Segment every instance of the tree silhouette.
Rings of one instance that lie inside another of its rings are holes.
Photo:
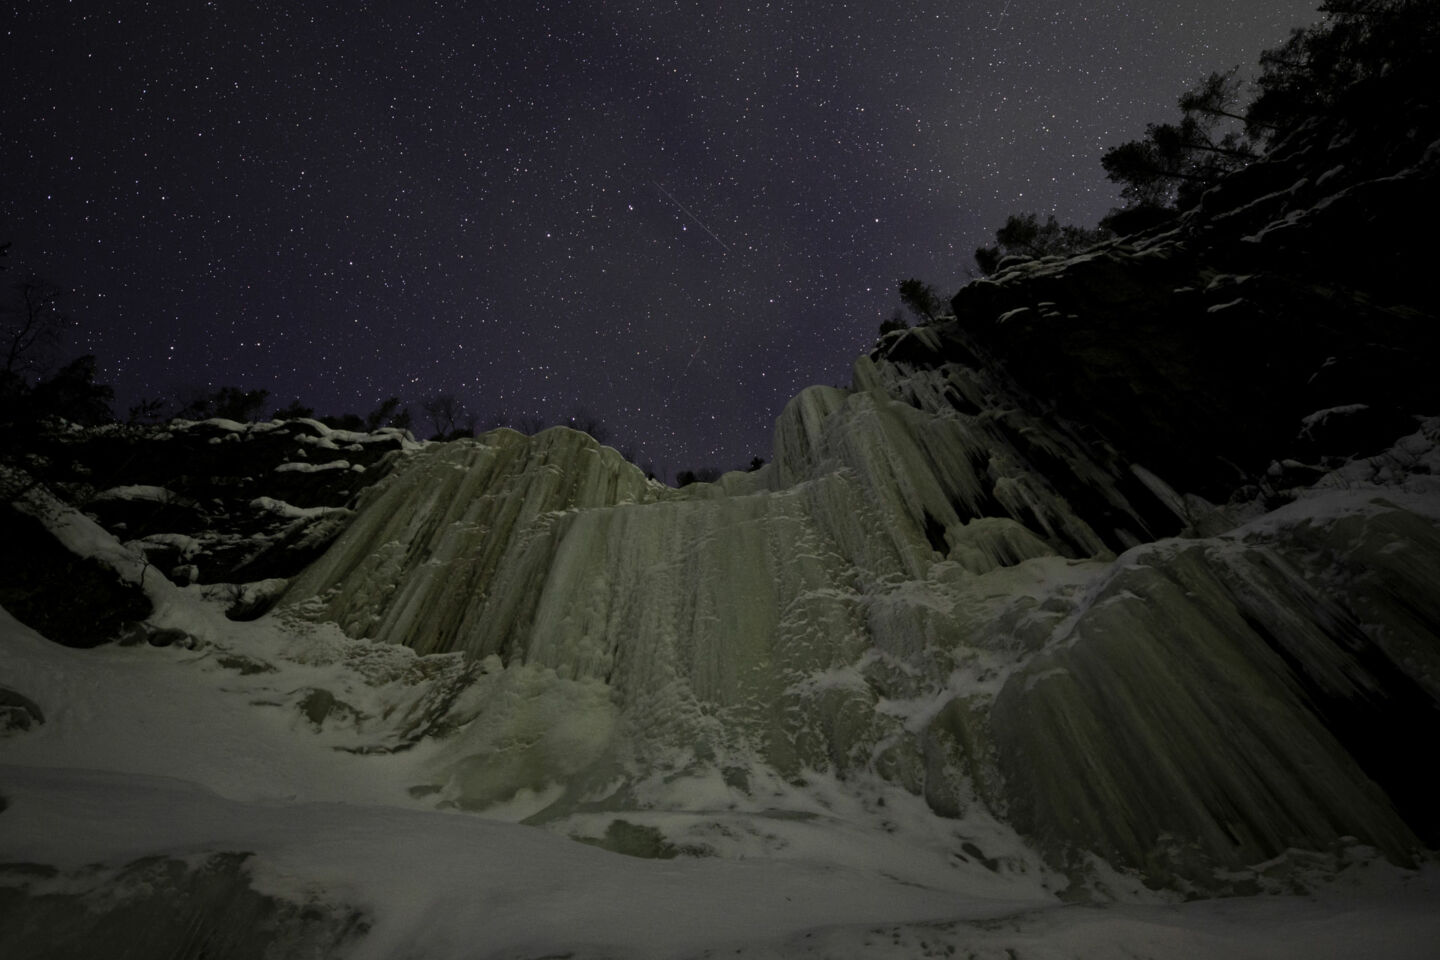
[[[269,397],[269,391],[265,389],[245,390],[232,386],[225,386],[213,391],[195,396],[178,411],[177,417],[190,420],[199,420],[219,418],[243,422],[257,420]]]
[[[1256,96],[1244,114],[1251,136],[1273,144],[1312,118],[1362,115],[1382,104],[1395,111],[1407,102],[1433,103],[1425,92],[1433,87],[1434,60],[1440,53],[1440,23],[1433,0],[1328,0],[1318,8],[1327,18],[1314,26],[1294,29],[1285,42],[1261,54]]]
[[[901,301],[922,321],[933,322],[938,314],[940,307],[940,302],[932,286],[916,278],[910,278],[900,282],[898,290]]]
[[[69,319],[57,306],[62,293],[58,286],[31,273],[12,286],[12,296],[0,306],[0,347],[4,352],[4,365],[0,372],[0,463],[12,467],[20,462],[19,451],[28,447],[43,429],[43,421],[54,418],[90,426],[114,419],[109,405],[113,399],[113,388],[95,382],[96,359],[91,354],[74,359],[47,377],[42,375],[51,349],[59,344]],[[22,468],[4,486],[9,497],[32,482]],[[0,244],[0,260],[8,254],[10,243]]]
[[[4,355],[3,377],[8,381],[14,378],[22,379],[40,369],[50,350],[58,344],[64,329],[69,323],[69,318],[59,310],[57,305],[63,291],[56,285],[32,274],[15,284],[13,300],[4,309],[3,341]]]
[[[1035,212],[1009,216],[1004,226],[996,231],[996,242],[994,246],[978,248],[975,252],[975,259],[982,272],[988,275],[994,273],[1005,256],[1015,255],[1031,258],[1074,253],[1108,239],[1110,231],[1103,227],[1092,229],[1060,224],[1052,214],[1042,223]]]
[[[272,418],[276,420],[287,420],[305,418],[314,418],[315,410],[311,407],[304,405],[300,400],[295,399],[288,406],[273,411]]]
[[[452,393],[443,392],[434,395],[422,401],[421,406],[433,428],[432,439],[453,439],[462,435],[464,431],[457,426],[457,421],[465,416],[463,406]]]
[[[1129,206],[1152,206],[1185,209],[1195,204],[1203,192],[1224,176],[1245,166],[1257,156],[1256,149],[1243,128],[1221,132],[1217,127],[1230,113],[1218,106],[1208,80],[1179,99],[1185,114],[1177,124],[1148,124],[1144,138],[1111,148],[1100,159],[1108,179],[1122,185],[1121,196]]]
[[[1215,118],[1217,122],[1227,119],[1246,124],[1248,119],[1239,104],[1242,84],[1238,76],[1238,67],[1228,71],[1211,73],[1194,88],[1182,94],[1177,103],[1183,115],[1206,116]]]
[[[93,355],[83,355],[65,364],[51,376],[38,382],[30,393],[32,406],[40,416],[55,416],[70,422],[89,426],[109,422],[114,418],[110,406],[114,398],[114,391],[109,385],[95,383],[96,359]]]
[[[882,337],[888,333],[895,331],[909,329],[909,325],[905,320],[902,312],[898,307],[890,317],[880,323],[879,332]]]
[[[165,418],[165,410],[168,404],[164,398],[150,398],[142,397],[129,407],[125,422],[130,425],[145,423],[155,423]]]
[[[1314,26],[1294,29],[1285,42],[1262,53],[1253,101],[1241,107],[1242,85],[1235,70],[1212,73],[1178,99],[1179,122],[1147,125],[1144,138],[1114,146],[1101,157],[1108,179],[1120,184],[1127,209],[1151,213],[1166,208],[1183,210],[1193,206],[1208,187],[1254,160],[1264,148],[1274,145],[1309,122],[1363,117],[1380,106],[1397,112],[1410,103],[1428,112],[1436,58],[1440,55],[1440,16],[1436,16],[1434,0],[1326,0],[1318,9],[1326,18]]]
[[[1250,122],[1248,111],[1240,106],[1242,85],[1236,67],[1228,71],[1211,73],[1177,99],[1181,115],[1177,123],[1149,123],[1143,138],[1116,146],[1103,153],[1101,163],[1109,179],[1122,185],[1121,196],[1127,207],[1172,208],[1185,209],[1195,204],[1203,192],[1227,174],[1245,166],[1257,156],[1257,133],[1261,125]]]
[[[606,443],[610,437],[610,431],[606,424],[599,417],[582,406],[575,409],[567,419],[566,425],[576,430],[587,434],[600,443]]]
[[[366,416],[364,422],[364,428],[368,431],[374,431],[382,426],[391,425],[401,408],[401,400],[395,396],[390,396]]]

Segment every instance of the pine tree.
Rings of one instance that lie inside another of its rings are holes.
[[[1433,85],[1434,62],[1440,54],[1440,15],[1433,0],[1329,0],[1318,8],[1328,18],[1315,26],[1294,29],[1284,43],[1261,54],[1256,97],[1245,113],[1249,133],[1273,144],[1311,119],[1362,116],[1380,104],[1397,111],[1406,102],[1425,102]]]
[[[898,290],[900,298],[906,307],[916,314],[917,319],[926,322],[933,322],[940,311],[940,301],[933,287],[916,278],[911,278],[900,282]]]
[[[994,246],[977,248],[975,259],[982,272],[988,275],[994,273],[1003,257],[1013,255],[1034,258],[1074,253],[1108,239],[1110,232],[1104,228],[1088,229],[1068,224],[1062,225],[1051,213],[1042,223],[1036,213],[1009,215],[1004,225],[995,232],[996,242]]]
[[[1232,72],[1212,74],[1177,100],[1183,115],[1178,123],[1149,124],[1143,139],[1128,142],[1108,150],[1100,159],[1109,179],[1122,185],[1121,195],[1128,205],[1186,208],[1197,202],[1203,191],[1229,173],[1250,163],[1258,154],[1244,126],[1245,118],[1237,106],[1239,85]]]

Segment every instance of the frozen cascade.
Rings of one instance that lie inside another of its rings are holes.
[[[478,653],[487,646],[472,641],[482,622],[494,633],[492,606],[510,610],[517,598],[494,590],[494,580],[507,568],[505,563],[563,511],[611,505],[651,493],[639,469],[575,431],[555,429],[532,441],[511,430],[492,431],[484,441],[432,446],[414,459],[409,468],[367,492],[365,521],[352,526],[342,540],[297,579],[289,595],[304,598],[325,590],[324,617],[335,620],[352,636],[369,636],[406,644],[423,653],[460,649]]]
[[[1143,868],[1156,880],[1193,873],[1196,855],[1235,869],[1291,847],[1308,848],[1353,831],[1400,860],[1418,843],[1371,775],[1326,727],[1324,705],[1370,700],[1376,713],[1394,711],[1390,734],[1404,737],[1409,706],[1428,699],[1393,664],[1421,657],[1431,678],[1437,665],[1435,646],[1400,642],[1382,652],[1371,645],[1357,623],[1315,586],[1271,547],[1170,541],[1133,551],[1063,635],[1018,671],[1000,694],[991,713],[1016,824],[1061,851],[1079,846]],[[1398,525],[1440,549],[1432,524],[1404,511],[1383,511],[1347,526],[1363,536],[1342,562],[1347,575],[1387,566]],[[1410,785],[1385,777],[1396,804],[1421,801]],[[1406,550],[1432,574],[1436,555]],[[1385,743],[1367,743],[1359,757],[1388,749]],[[1404,612],[1396,608],[1385,621],[1399,622]],[[1375,589],[1351,588],[1357,598]],[[1395,604],[1395,595],[1370,600]]]
[[[423,654],[462,650],[480,666],[473,688],[454,700],[451,737],[432,766],[439,799],[475,809],[530,794],[539,819],[562,817],[582,806],[636,804],[635,785],[654,773],[718,770],[760,762],[793,779],[810,770],[877,774],[923,796],[938,813],[958,817],[977,803],[1038,839],[1056,864],[1089,849],[1160,879],[1181,875],[1203,885],[1208,870],[1257,862],[1293,846],[1321,849],[1351,835],[1403,859],[1417,838],[1330,726],[1308,684],[1339,688],[1384,661],[1432,649],[1394,628],[1392,648],[1376,647],[1362,623],[1404,621],[1410,602],[1373,589],[1322,602],[1312,580],[1323,569],[1363,570],[1392,546],[1389,537],[1331,539],[1319,524],[1299,523],[1309,543],[1287,527],[1205,540],[1156,539],[1194,521],[1185,498],[1054,417],[1041,418],[940,327],[891,336],[888,348],[857,361],[852,391],[816,386],[795,397],[777,421],[772,464],[675,491],[646,479],[614,451],[563,427],[528,438],[507,430],[427,448],[364,496],[352,526],[286,593],[289,614],[337,623],[352,637],[407,644]],[[1363,522],[1434,534],[1432,523],[1404,510],[1365,507]],[[1302,571],[1294,557],[1330,558]]]

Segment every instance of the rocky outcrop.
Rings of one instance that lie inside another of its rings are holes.
[[[360,910],[315,901],[295,902],[255,891],[245,869],[248,854],[223,852],[181,859],[147,857],[114,869],[96,865],[69,874],[38,864],[0,864],[0,950],[7,956],[81,960],[98,956],[159,956],[188,960],[219,956],[245,958],[345,955],[367,931],[369,925]]]
[[[1057,413],[1088,424],[1126,457],[1183,482],[1187,490],[1224,501],[1236,488],[1254,481],[1270,461],[1374,454],[1410,429],[1415,414],[1434,414],[1439,400],[1432,358],[1440,352],[1440,299],[1427,274],[1440,253],[1440,242],[1431,229],[1416,230],[1415,213],[1440,205],[1440,119],[1432,106],[1415,107],[1397,130],[1394,115],[1372,111],[1362,118],[1313,123],[1295,132],[1258,162],[1229,177],[1203,197],[1200,208],[1149,232],[1110,243],[1079,257],[1019,262],[994,277],[967,284],[952,301],[958,331],[952,331],[938,358],[978,354]],[[1364,430],[1302,431],[1302,419],[1324,409],[1364,407]],[[903,358],[924,365],[939,361],[936,353]]]
[[[7,687],[0,686],[0,736],[10,733],[27,731],[44,723],[44,717],[40,707],[27,697]]]
[[[0,505],[6,535],[0,539],[0,606],[50,639],[67,646],[90,647],[116,639],[129,627],[151,615],[152,604],[139,587],[126,582],[99,559],[79,555],[58,542],[40,520],[17,510],[13,504]]]
[[[54,640],[74,645],[92,645],[114,639],[150,613],[139,589],[119,584],[114,572],[61,546],[47,531],[44,521],[16,509],[39,489],[84,512],[141,558],[145,568],[179,584],[231,584],[236,617],[254,617],[266,610],[279,591],[265,583],[294,575],[322,553],[353,515],[349,505],[363,489],[388,472],[405,452],[419,447],[406,432],[393,429],[364,433],[336,430],[309,419],[250,424],[216,419],[197,422],[179,420],[159,425],[80,428],[61,424],[37,432],[35,449],[26,451],[26,472],[7,470],[4,485],[14,502],[4,507],[8,537],[0,546],[0,604]]]

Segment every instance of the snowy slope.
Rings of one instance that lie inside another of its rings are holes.
[[[293,708],[298,691],[315,682],[386,700],[382,679],[405,670],[405,655],[376,657],[333,636],[288,636],[275,624],[230,624],[201,650],[142,646],[73,651],[49,643],[6,616],[0,619],[6,653],[0,686],[24,685],[44,711],[44,724],[4,741],[0,771],[0,889],[46,897],[44,905],[0,897],[0,942],[7,956],[225,956],[482,957],[698,957],[715,951],[757,957],[805,956],[1244,957],[1345,957],[1362,948],[1393,957],[1427,957],[1440,929],[1434,906],[1440,875],[1395,870],[1361,852],[1310,896],[1274,896],[1259,902],[1167,902],[1116,876],[1109,889],[1130,905],[1066,906],[1044,887],[1055,878],[996,824],[939,821],[905,792],[816,777],[804,789],[777,783],[765,804],[752,804],[716,783],[691,808],[649,818],[662,827],[703,816],[732,834],[731,857],[630,858],[517,824],[435,809],[404,790],[430,759],[423,748],[395,754],[358,754],[330,748],[346,731],[318,729]],[[264,921],[240,930],[226,924],[248,897],[294,907],[250,910]],[[221,624],[213,607],[197,599],[185,605],[191,628]],[[999,873],[960,858],[980,850],[1012,859]],[[104,930],[106,949],[96,950],[98,917],[118,918]],[[52,917],[53,927],[26,931],[25,918]],[[233,877],[223,869],[226,853],[243,854]],[[1334,867],[1314,858],[1312,881]],[[156,862],[175,867],[157,881]],[[184,917],[178,928],[156,920]]]

